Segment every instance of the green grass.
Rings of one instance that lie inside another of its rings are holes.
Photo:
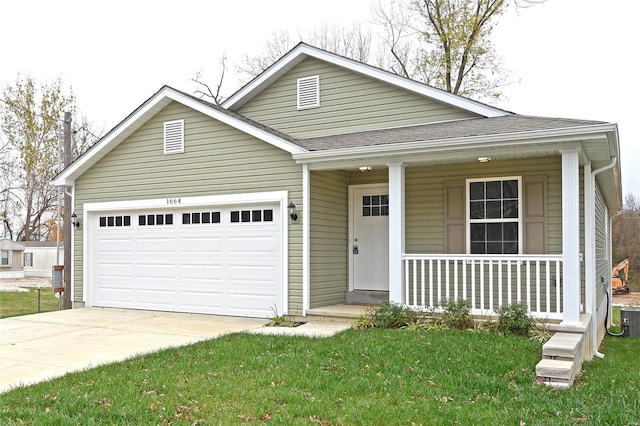
[[[35,288],[30,288],[28,292],[0,291],[0,318],[10,317],[38,313],[38,290]],[[58,300],[53,293],[52,288],[44,288],[40,290],[40,312],[46,312],[53,311],[58,309]]]
[[[0,397],[0,424],[61,425],[204,425],[253,424],[322,425],[438,425],[442,424],[461,425],[637,425],[640,419],[640,339],[606,338],[601,350],[607,357],[585,363],[582,380],[571,389],[561,390],[544,387],[536,383],[534,367],[540,359],[541,345],[518,336],[464,331],[425,331],[370,329],[361,331],[349,330],[327,339],[236,334],[189,346],[140,357],[9,392]]]

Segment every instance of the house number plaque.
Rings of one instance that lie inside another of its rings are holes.
[[[179,198],[167,198],[166,200],[166,204],[169,205],[177,205],[181,204],[181,199]]]

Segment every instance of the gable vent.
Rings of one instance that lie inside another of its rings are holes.
[[[167,154],[180,153],[184,152],[184,120],[177,120],[171,121],[164,122],[164,153]]]
[[[319,76],[319,75],[307,77],[297,79],[297,110],[312,108],[316,108],[320,106]]]

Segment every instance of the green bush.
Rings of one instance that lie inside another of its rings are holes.
[[[410,308],[388,302],[384,302],[378,307],[370,312],[372,325],[376,328],[401,328],[413,323],[417,320],[418,314]]]
[[[473,321],[470,314],[470,310],[468,302],[465,300],[459,300],[455,301],[446,301],[441,304],[443,309],[442,322],[447,326],[452,329],[464,330],[473,327]]]
[[[501,333],[510,333],[524,336],[528,335],[535,325],[535,320],[528,314],[528,307],[524,301],[506,306],[502,306],[495,312],[499,315],[497,327],[497,331]]]

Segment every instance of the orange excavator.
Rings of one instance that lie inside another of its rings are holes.
[[[612,268],[612,276],[611,281],[613,294],[624,294],[630,292],[630,288],[628,285],[629,259],[626,259],[621,262]]]

